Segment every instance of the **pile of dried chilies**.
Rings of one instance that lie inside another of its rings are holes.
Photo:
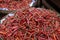
[[[0,25],[0,38],[2,38],[4,40],[60,40],[60,17],[58,17],[56,13],[50,10],[48,10],[41,8],[40,9],[34,8],[27,8],[29,9],[25,9],[17,12],[16,13],[14,16],[10,16],[1,24]]]
[[[33,1],[29,0],[0,0],[0,8],[8,8],[10,10],[14,10],[26,7],[29,7],[29,4]]]

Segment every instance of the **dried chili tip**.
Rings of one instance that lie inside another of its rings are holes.
[[[17,36],[15,40],[20,40]]]
[[[1,34],[5,35],[7,32],[4,32],[0,31],[0,35]]]
[[[56,36],[53,32],[53,36],[54,40],[57,40]]]
[[[34,38],[31,38],[31,40],[34,40]]]

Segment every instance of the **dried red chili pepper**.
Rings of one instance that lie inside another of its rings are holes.
[[[50,11],[51,10],[43,9],[43,8],[37,9],[37,8],[27,8],[27,9],[16,12],[16,14],[14,16],[10,16],[1,24],[1,26],[0,26],[1,28],[0,28],[0,37],[2,35],[3,36],[4,40],[60,40],[60,21],[59,20],[60,20],[60,17],[58,17],[58,15],[56,14],[56,12]],[[4,25],[4,26],[3,26]],[[2,26],[3,26],[3,27]]]

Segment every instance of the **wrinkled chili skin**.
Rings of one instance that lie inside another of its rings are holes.
[[[4,39],[5,40],[60,40],[60,16],[59,18],[57,14],[56,13],[56,12],[49,10],[41,8],[40,9],[34,8],[28,8],[17,12],[16,13],[14,16],[9,16],[0,26],[1,27],[0,30],[0,37],[1,35]],[[3,27],[2,28],[2,26],[3,26]]]

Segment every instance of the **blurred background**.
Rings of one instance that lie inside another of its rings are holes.
[[[49,9],[54,10],[60,13],[60,0],[40,0],[36,3],[39,4],[34,7],[39,7]]]

